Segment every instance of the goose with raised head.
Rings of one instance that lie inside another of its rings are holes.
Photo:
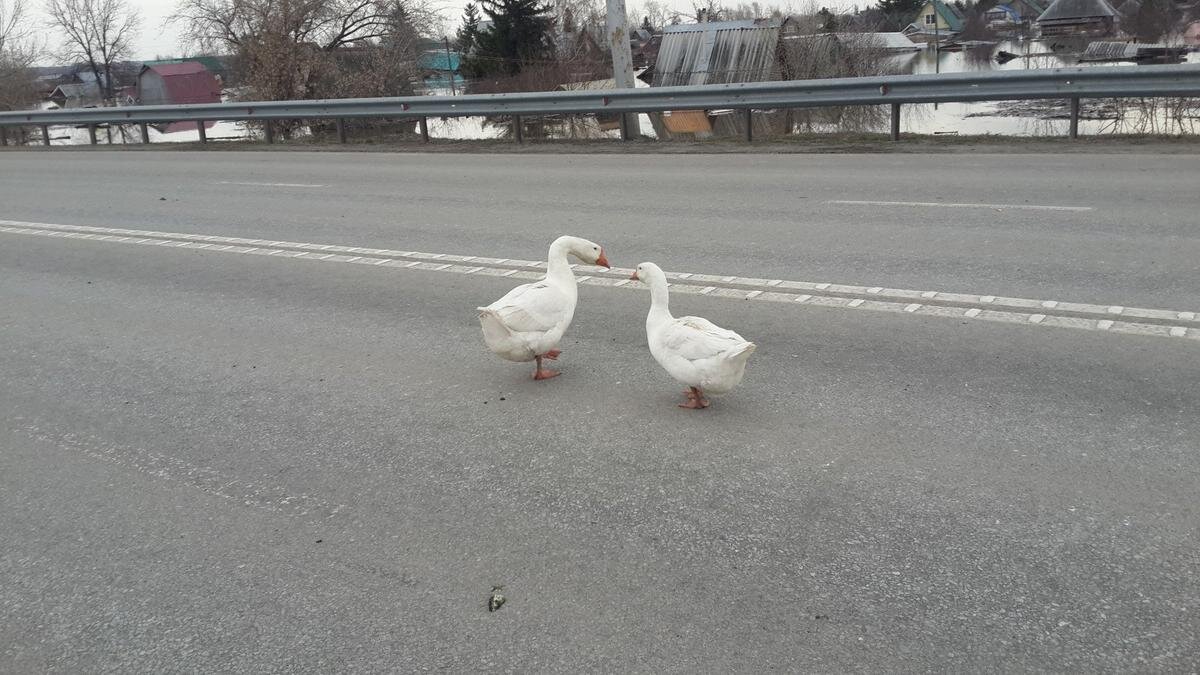
[[[536,361],[534,380],[548,379],[557,376],[559,372],[543,368],[543,360],[556,360],[561,353],[557,346],[572,320],[577,301],[577,283],[568,259],[571,255],[588,264],[611,267],[601,246],[585,239],[564,235],[553,242],[549,250],[546,275],[540,280],[517,287],[487,307],[477,307],[485,342],[492,352],[507,360],[518,362]]]
[[[722,328],[703,318],[694,316],[674,317],[669,310],[669,294],[667,276],[655,263],[646,262],[638,265],[631,278],[648,284],[651,292],[651,304],[646,323],[647,337],[652,356],[674,378],[689,387],[685,392],[687,402],[679,405],[683,408],[700,409],[710,406],[705,394],[719,395],[729,392],[741,382],[748,359],[756,348],[754,343],[747,341],[735,332]]]

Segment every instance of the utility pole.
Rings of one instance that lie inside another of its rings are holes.
[[[635,88],[632,66],[632,56],[630,44],[630,36],[627,25],[625,0],[607,0],[607,36],[612,55],[615,89]],[[637,113],[622,114],[622,134],[626,140],[640,137],[640,127]]]
[[[444,36],[444,42],[447,59],[447,67],[449,78],[452,97],[456,95],[456,92],[454,80],[455,74],[448,38],[448,36]]]
[[[934,9],[935,47],[935,73],[940,73],[940,26],[941,16],[939,4],[939,0],[931,0]]]

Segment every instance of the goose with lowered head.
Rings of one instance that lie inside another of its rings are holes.
[[[568,259],[569,254],[588,264],[610,267],[602,247],[594,242],[571,236],[561,236],[553,242],[549,250],[546,275],[540,280],[519,286],[488,306],[478,308],[485,343],[492,352],[509,361],[520,362],[536,361],[534,380],[548,379],[557,376],[559,372],[543,368],[543,360],[556,360],[560,353],[558,345],[573,316],[577,301],[577,283]]]

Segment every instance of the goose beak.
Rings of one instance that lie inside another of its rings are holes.
[[[601,252],[595,263],[596,265],[612,269],[607,258],[602,249]]]
[[[640,280],[637,270],[635,269],[630,277],[631,280]]]

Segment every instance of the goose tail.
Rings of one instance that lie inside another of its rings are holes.
[[[744,363],[756,351],[756,345],[751,342],[747,342],[732,348],[725,352],[724,357],[730,361]]]
[[[479,317],[485,340],[490,345],[501,343],[511,337],[511,332],[503,322],[500,316],[496,311],[486,307],[476,307],[479,312]]]

